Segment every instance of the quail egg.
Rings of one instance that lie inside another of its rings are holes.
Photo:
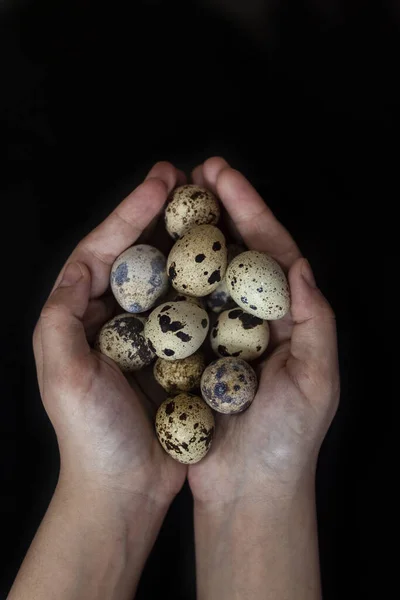
[[[227,251],[225,237],[219,229],[212,225],[201,225],[193,228],[175,243],[168,256],[167,267],[169,277],[173,287],[180,293],[192,296],[202,297],[212,292],[222,280],[225,274],[227,263]]]
[[[200,397],[186,393],[181,393],[173,398],[169,398],[160,405],[156,415],[155,426],[158,439],[165,451],[174,459],[185,464],[192,464],[200,461],[210,451],[215,426],[213,413],[209,407]]]
[[[229,308],[229,306],[234,304],[229,291],[225,276],[217,287],[207,298],[207,306],[212,312],[218,313],[225,309]],[[228,244],[228,266],[234,257],[246,250],[243,247],[236,244]]]
[[[253,315],[245,312],[240,308],[233,308],[220,314],[212,329],[210,337],[212,348],[216,354],[222,357],[232,356],[241,358],[246,361],[250,361],[259,358],[266,349],[268,344],[270,335],[268,322]]]
[[[196,352],[184,359],[169,361],[162,358],[158,358],[154,365],[153,372],[156,380],[167,392],[188,391],[192,390],[200,386],[201,376],[205,367],[205,360],[202,352]]]
[[[230,357],[219,359],[210,363],[203,373],[201,380],[201,392],[204,399],[210,407],[220,413],[231,414],[242,412],[249,407],[253,400],[257,390],[257,378],[255,372],[249,364],[240,358]]]
[[[226,278],[228,288],[234,301],[245,311],[262,319],[275,320],[284,317],[290,307],[290,294],[287,280],[283,271],[277,262],[266,253],[255,251],[246,251],[234,258],[227,269]]]
[[[186,358],[198,350],[206,338],[209,327],[209,318],[205,310],[192,303],[184,301],[166,303],[162,304],[152,311],[148,318],[145,327],[145,336],[148,341],[150,346],[158,357],[168,360],[173,360]]]
[[[141,313],[151,308],[156,302],[168,290],[168,279],[166,271],[166,260],[164,256],[157,248],[144,244],[140,244],[131,247],[126,250],[117,258],[112,267],[110,281],[114,296],[123,309],[131,313]]]
[[[172,193],[168,204],[165,211],[165,222],[167,231],[174,239],[178,239],[193,227],[198,225],[207,224],[216,224],[220,216],[220,209],[217,199],[211,191],[193,184],[188,184],[176,188]]]
[[[144,336],[144,329],[146,318],[128,313],[123,313],[115,317],[106,323],[101,329],[98,335],[95,343],[95,347],[98,351],[112,359],[125,372],[129,372],[138,370],[150,364],[154,358],[155,354],[147,342]]]

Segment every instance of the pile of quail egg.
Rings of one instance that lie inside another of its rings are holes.
[[[192,184],[175,188],[170,197],[165,212],[165,226],[174,243],[167,258],[158,248],[145,244],[137,244],[127,249],[116,259],[111,271],[111,289],[123,312],[104,325],[97,336],[96,349],[116,362],[123,372],[128,373],[153,365],[151,377],[165,390],[167,397],[157,410],[155,428],[160,443],[166,452],[181,463],[195,463],[201,460],[210,449],[215,429],[214,412],[234,415],[249,408],[257,391],[257,376],[250,363],[259,359],[267,348],[270,336],[268,321],[282,318],[289,311],[290,301],[288,282],[279,264],[266,253],[246,250],[236,244],[228,244],[224,235],[217,225],[221,213],[218,199],[208,190]],[[207,348],[218,358],[206,361]]]

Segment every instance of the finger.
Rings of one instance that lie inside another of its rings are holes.
[[[37,341],[35,341],[35,355],[39,361],[43,363],[49,372],[56,373],[67,366],[81,365],[90,353],[90,348],[86,338],[84,327],[82,321],[88,307],[90,288],[90,273],[85,264],[75,262],[67,265],[62,280],[57,288],[51,295],[42,310],[39,322],[41,348],[37,348]]]
[[[334,314],[329,304],[317,287],[308,260],[300,259],[295,262],[289,273],[289,279],[292,301],[291,310],[294,324],[290,346],[290,352],[293,360],[289,366],[293,371],[299,384],[305,386],[304,393],[310,392],[312,386],[316,387],[316,382],[331,381],[336,381],[338,377],[338,367],[336,325]]]
[[[153,167],[147,176],[145,181],[141,184],[97,227],[80,242],[67,262],[81,262],[86,264],[92,273],[90,294],[92,298],[98,297],[104,293],[108,286],[111,266],[116,258],[127,248],[134,243],[156,215],[161,211],[169,193],[175,186],[179,178],[178,172],[172,164],[165,162],[160,162]],[[53,289],[57,286],[63,274],[62,270]]]
[[[217,188],[217,182],[219,174],[225,169],[230,167],[226,160],[221,157],[216,156],[208,159],[203,163],[202,168],[202,175],[204,180],[205,186],[212,190],[216,194],[218,193]]]
[[[275,217],[264,201],[252,186],[241,173],[229,167],[223,159],[216,157],[207,160],[203,166],[203,175],[207,186],[214,190],[221,200],[247,246],[251,249],[267,252],[281,264],[285,269],[289,269],[293,263],[301,254],[293,239],[288,232]]]
[[[192,170],[191,176],[193,183],[199,186],[204,187],[205,187],[205,181],[203,175],[203,165],[201,164],[196,167]]]
[[[110,295],[111,296],[105,296],[99,299],[90,300],[82,321],[87,338],[90,344],[95,338],[102,326],[113,317],[118,306],[114,297]]]

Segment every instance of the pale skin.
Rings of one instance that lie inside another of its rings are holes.
[[[132,599],[144,565],[169,506],[187,477],[194,497],[198,599],[245,599],[311,600],[321,598],[314,496],[315,469],[319,448],[335,412],[340,395],[334,318],[331,308],[316,287],[310,268],[287,231],[281,226],[246,179],[217,156],[194,169],[193,181],[216,191],[249,249],[267,251],[288,271],[292,300],[291,316],[272,324],[272,352],[262,368],[258,393],[249,411],[233,417],[218,415],[216,434],[210,454],[200,463],[188,468],[172,460],[162,449],[155,436],[152,419],[158,398],[147,398],[131,385],[111,360],[90,349],[87,339],[111,316],[109,302],[102,298],[108,287],[111,265],[117,256],[136,241],[161,210],[171,189],[185,181],[184,175],[169,163],[157,163],[144,181],[113,213],[81,242],[68,259],[44,307],[34,333],[34,349],[42,401],[57,434],[61,457],[60,475],[55,494],[10,592],[9,600]]]

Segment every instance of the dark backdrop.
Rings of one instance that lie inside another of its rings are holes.
[[[391,343],[396,320],[395,271],[390,233],[399,194],[395,157],[397,138],[399,32],[400,12],[395,2],[324,1],[154,0],[100,4],[91,0],[3,1],[0,5],[1,80],[0,91],[1,144],[7,154],[1,163],[2,284],[0,437],[1,517],[1,598],[5,597],[49,501],[57,479],[58,455],[54,434],[40,402],[31,348],[31,335],[38,312],[63,261],[80,238],[110,211],[157,160],[167,159],[188,170],[210,155],[221,154],[247,175],[295,237],[316,271],[316,278],[337,313],[343,390],[340,408],[321,452],[317,482],[317,493],[323,586],[325,599],[384,597],[393,579],[386,539],[395,512],[390,509],[394,465],[392,439]],[[194,598],[194,561],[190,494],[185,489],[172,506],[145,572],[138,598]]]

